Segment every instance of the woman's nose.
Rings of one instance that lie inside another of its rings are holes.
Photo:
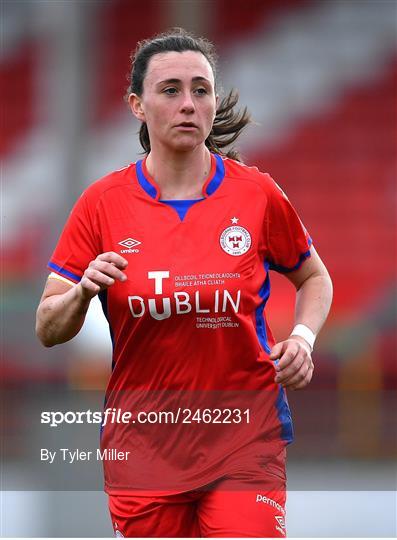
[[[195,108],[195,106],[190,91],[183,94],[183,98],[181,104],[181,111],[186,113],[187,112],[192,113],[190,112],[194,112]]]

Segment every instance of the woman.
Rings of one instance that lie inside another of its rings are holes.
[[[109,460],[104,457],[105,481],[114,530],[118,536],[225,537],[285,536],[285,447],[292,439],[292,426],[284,388],[301,389],[309,383],[314,369],[311,354],[315,338],[328,314],[332,293],[331,281],[302,224],[284,193],[268,175],[239,163],[234,149],[224,154],[220,149],[234,141],[249,119],[247,112],[234,113],[237,97],[231,94],[221,102],[216,93],[215,53],[211,44],[178,28],[138,44],[132,64],[128,102],[133,113],[142,124],[139,137],[146,153],[145,159],[109,175],[88,187],[72,211],[49,265],[51,271],[37,313],[37,334],[45,347],[68,341],[80,331],[91,299],[99,294],[110,328],[114,347],[113,368],[106,394],[106,408],[131,412],[130,422],[105,424],[101,439],[102,450],[116,449],[129,459]],[[269,293],[269,269],[282,271],[297,288],[295,326],[287,340],[275,343],[263,313]]]

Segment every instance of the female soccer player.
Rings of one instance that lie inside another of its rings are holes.
[[[106,408],[131,413],[128,422],[106,422],[101,433],[101,449],[111,516],[116,535],[135,537],[285,537],[285,447],[292,439],[292,424],[284,389],[301,389],[310,382],[313,372],[312,352],[314,341],[328,314],[332,293],[330,278],[297,214],[287,198],[270,176],[239,162],[238,152],[220,150],[235,140],[249,120],[246,111],[235,113],[236,94],[220,100],[217,94],[215,54],[212,44],[181,29],[174,30],[139,43],[132,60],[131,83],[127,96],[131,110],[141,123],[140,138],[146,158],[112,173],[91,185],[76,203],[49,263],[50,273],[37,313],[37,334],[45,347],[66,342],[80,331],[91,299],[99,294],[110,328],[113,345],[113,367],[106,394]],[[282,271],[297,289],[294,329],[284,341],[275,343],[263,312],[270,292],[269,270]]]

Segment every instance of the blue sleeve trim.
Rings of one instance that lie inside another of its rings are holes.
[[[310,249],[309,250],[301,254],[297,263],[294,267],[290,267],[290,268],[275,264],[271,262],[269,262],[269,269],[272,270],[282,273],[288,273],[296,270],[300,268],[301,264],[308,258],[310,257]],[[312,239],[310,237],[308,240],[308,244],[309,248],[311,247],[312,243]]]
[[[81,277],[61,267],[50,261],[48,264],[48,267],[66,277],[74,280],[80,283]]]

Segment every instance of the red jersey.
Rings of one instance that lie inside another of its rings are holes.
[[[107,424],[102,433],[102,449],[115,449],[132,452],[128,462],[105,461],[106,488],[111,494],[131,490],[183,491],[207,484],[224,473],[264,468],[268,456],[292,440],[292,424],[284,390],[274,382],[274,367],[268,356],[274,340],[265,318],[264,309],[270,292],[269,269],[286,272],[296,269],[310,254],[310,238],[286,196],[269,175],[235,161],[212,154],[212,168],[203,188],[203,199],[190,206],[183,220],[174,208],[160,201],[160,191],[142,161],[112,173],[91,185],[82,195],[73,209],[49,264],[52,270],[75,282],[80,280],[90,261],[102,252],[115,251],[128,260],[127,281],[117,283],[99,295],[109,324],[113,345],[113,368],[106,393],[106,407],[120,408],[124,411],[190,411],[190,421],[184,422],[189,413],[183,412],[173,424]],[[240,410],[240,422],[232,422],[222,411],[215,422],[216,410]],[[192,422],[192,414],[204,408],[209,410],[208,422]]]

